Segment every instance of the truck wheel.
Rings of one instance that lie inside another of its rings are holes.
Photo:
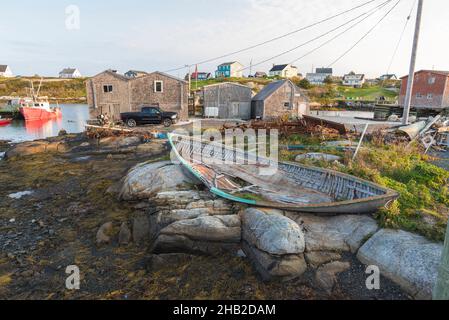
[[[133,128],[137,126],[137,124],[135,120],[133,119],[128,119],[126,123],[127,123],[127,126]]]
[[[164,127],[170,127],[173,123],[171,119],[165,119],[163,122]]]

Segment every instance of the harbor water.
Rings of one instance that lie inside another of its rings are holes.
[[[23,120],[14,120],[10,125],[0,126],[0,140],[6,140],[14,142],[30,141],[38,139],[42,139],[55,136],[63,129],[70,133],[76,133],[83,132],[85,127],[86,122],[89,118],[89,112],[88,105],[78,104],[64,104],[59,106],[62,111],[62,118],[53,120],[35,121],[27,122]]]

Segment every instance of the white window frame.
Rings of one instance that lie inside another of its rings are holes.
[[[416,98],[420,99],[424,97],[423,96],[421,93],[417,93],[416,96]]]
[[[428,84],[431,85],[435,84],[436,80],[436,78],[434,77],[430,77],[428,80]]]
[[[164,91],[164,82],[161,80],[155,80],[154,83],[154,92],[157,93],[163,93]],[[157,89],[157,85],[160,84],[161,86],[161,91],[158,91]]]
[[[428,93],[427,95],[427,99],[429,100],[433,99],[433,94],[432,93]]]

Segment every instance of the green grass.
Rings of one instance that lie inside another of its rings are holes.
[[[339,96],[344,97],[349,100],[354,99],[361,99],[374,101],[379,99],[382,96],[388,99],[395,99],[399,96],[397,93],[378,86],[374,86],[365,88],[354,88],[341,86],[337,86],[337,91]]]
[[[43,82],[39,95],[57,99],[73,99],[75,100],[86,97],[86,87],[85,83],[86,79],[73,79],[63,80],[46,78]],[[0,96],[29,96],[29,89],[31,85],[30,78],[0,78]],[[40,79],[36,78],[31,78],[34,84],[36,92],[39,86]]]
[[[393,145],[388,146],[380,144],[371,143],[366,145],[360,152],[356,161],[352,161],[352,154],[326,150],[326,153],[330,153],[344,157],[344,165],[319,161],[305,160],[305,164],[328,168],[356,176],[368,180],[397,191],[400,195],[399,199],[387,208],[383,208],[377,213],[376,218],[382,227],[389,228],[402,229],[420,234],[432,240],[443,241],[449,216],[449,191],[448,186],[449,172],[430,163],[432,159],[420,153],[417,147],[409,147]],[[292,152],[282,151],[280,157],[285,160],[293,160],[299,152]]]

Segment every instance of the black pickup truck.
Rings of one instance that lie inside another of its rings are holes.
[[[120,113],[120,115],[123,122],[130,127],[136,127],[137,125],[152,124],[162,124],[166,127],[169,127],[173,124],[177,122],[178,118],[178,114],[175,112],[166,112],[162,111],[159,107],[155,106],[141,106],[141,112]]]

